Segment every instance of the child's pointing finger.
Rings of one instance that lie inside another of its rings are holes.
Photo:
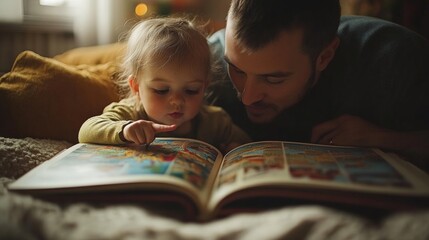
[[[167,125],[155,123],[153,123],[152,126],[156,133],[164,132],[168,132],[173,131],[177,128],[177,125],[173,124],[171,125]]]

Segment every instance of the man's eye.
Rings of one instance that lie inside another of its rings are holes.
[[[166,95],[169,91],[169,89],[153,89],[153,91],[157,94],[162,95]]]
[[[271,77],[267,77],[266,76],[265,81],[271,84],[279,84],[284,82],[285,80],[285,78]]]

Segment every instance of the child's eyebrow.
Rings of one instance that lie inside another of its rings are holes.
[[[151,82],[164,82],[166,83],[171,82],[169,80],[161,78],[155,78],[148,80]],[[189,83],[204,83],[205,81],[206,80],[198,79],[194,79],[186,82]]]
[[[188,83],[203,83],[206,81],[201,79],[196,79],[194,80],[188,81]]]
[[[149,80],[151,82],[169,82],[165,79],[161,78],[154,78]]]

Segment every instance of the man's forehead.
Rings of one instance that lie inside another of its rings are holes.
[[[309,57],[302,49],[302,31],[281,32],[275,40],[256,50],[252,51],[245,51],[240,42],[236,39],[232,28],[226,28],[225,39],[225,58],[236,67],[243,69],[248,67],[257,68],[264,66],[272,65],[273,67],[288,66],[292,67],[297,64],[302,64],[302,61],[308,61]]]
[[[271,48],[286,49],[294,50],[295,52],[299,51],[304,53],[303,48],[304,33],[304,29],[300,27],[296,27],[289,29],[280,31],[275,38],[267,42],[257,49],[250,49],[245,43],[253,40],[250,35],[248,39],[239,39],[236,28],[233,20],[228,20],[225,31],[225,38],[226,44],[228,41],[237,47],[235,50],[239,50],[242,52],[252,53],[261,49]],[[244,34],[239,34],[242,36]]]
[[[237,34],[235,26],[235,21],[229,18],[228,19],[226,24],[225,33],[225,43],[226,45],[228,41],[235,46],[236,49],[235,50],[242,52],[252,52],[251,50],[246,48],[245,44],[241,39],[237,37]]]

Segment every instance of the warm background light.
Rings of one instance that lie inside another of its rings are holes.
[[[139,3],[135,8],[135,13],[136,15],[142,17],[140,16],[144,16],[147,12],[148,11],[148,7],[147,5],[143,3]]]

